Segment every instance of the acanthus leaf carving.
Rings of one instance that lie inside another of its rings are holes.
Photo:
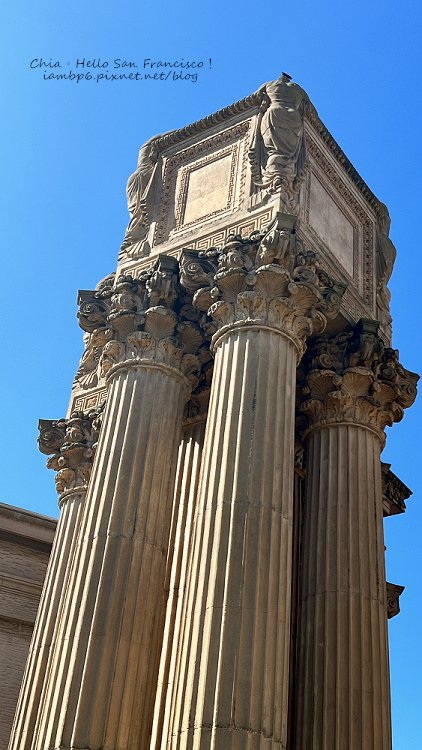
[[[180,272],[178,261],[170,256],[161,255],[137,278],[122,273],[112,285],[108,284],[104,290],[96,290],[94,299],[104,303],[102,309],[104,314],[100,321],[98,316],[94,323],[102,325],[89,333],[85,352],[75,380],[75,387],[92,387],[101,378],[108,379],[118,366],[152,362],[178,369],[185,381],[192,387],[198,381],[194,373],[198,366],[192,359],[210,336],[205,330],[211,322],[204,313],[193,306],[192,295],[193,283],[188,291],[180,286],[179,278]],[[184,355],[191,355],[190,359],[184,362],[188,377],[183,373],[182,362]]]
[[[82,388],[87,389],[96,387],[101,376],[99,370],[99,364],[102,352],[107,342],[113,339],[114,333],[110,327],[98,328],[91,333],[86,335],[87,337],[85,349],[81,359],[80,364],[75,377],[73,388]]]
[[[87,413],[74,412],[69,419],[55,420],[40,420],[38,444],[41,451],[47,455],[51,454],[46,466],[56,471],[55,481],[60,503],[72,492],[77,493],[85,492],[88,484],[101,425],[103,406]]]
[[[327,318],[337,315],[345,286],[336,283],[320,268],[315,254],[296,239],[294,231],[294,217],[279,214],[266,233],[254,233],[248,238],[232,235],[222,248],[212,248],[193,257],[193,251],[183,251],[181,261],[182,266],[193,265],[197,283],[192,284],[192,275],[185,281],[187,274],[181,274],[181,284],[194,291],[193,304],[203,312],[207,312],[217,325],[217,329],[213,336],[212,345],[232,326],[237,328],[243,325],[263,325],[272,326],[286,333],[295,343],[300,358],[303,353],[307,336],[323,332]],[[202,274],[199,270],[202,262],[207,265]],[[210,263],[216,269],[213,277],[210,268]]]
[[[109,371],[117,364],[124,360],[126,352],[126,345],[123,343],[114,339],[107,342],[105,345],[100,358],[99,364],[101,375],[102,377],[106,377]]]
[[[417,375],[405,369],[398,361],[398,351],[386,348],[378,333],[378,322],[362,319],[351,331],[334,336],[320,336],[313,340],[302,365],[302,379],[301,388],[302,402],[299,409],[309,417],[308,431],[323,425],[339,423],[353,423],[368,427],[377,433],[383,445],[385,428],[402,419],[404,408],[412,404],[416,396]]]

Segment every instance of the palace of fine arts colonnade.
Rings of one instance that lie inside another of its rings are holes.
[[[39,447],[55,472],[60,514],[11,733],[9,750],[392,750],[387,619],[397,613],[402,586],[386,582],[383,517],[403,512],[410,492],[381,459],[386,427],[398,422],[416,397],[417,375],[406,369],[392,345],[389,282],[395,259],[387,208],[373,194],[323,124],[304,90],[284,73],[248,97],[186,127],[150,139],[140,150],[138,167],[127,183],[129,219],[114,273],[101,279],[94,290],[80,290],[78,318],[85,346],[65,419],[40,420]]]

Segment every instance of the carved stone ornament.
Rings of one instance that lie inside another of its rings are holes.
[[[306,476],[306,471],[304,467],[304,448],[301,443],[296,441],[294,451],[294,466],[295,472],[298,477],[303,478]]]
[[[97,386],[100,378],[99,367],[100,356],[106,343],[113,338],[113,333],[112,328],[97,328],[90,334],[85,334],[85,349],[81,359],[80,364],[74,379],[73,388],[93,389]]]
[[[80,325],[88,334],[90,338],[76,378],[76,383],[89,382],[94,384],[94,377],[108,378],[119,369],[140,364],[163,368],[184,380],[187,395],[198,386],[201,368],[205,360],[210,359],[206,315],[193,307],[190,289],[181,287],[179,263],[174,257],[161,255],[137,279],[122,273],[114,283],[94,292],[83,291],[79,294],[80,310],[78,316]]]
[[[268,194],[279,192],[286,211],[294,213],[298,210],[298,200],[306,157],[304,130],[304,119],[305,105],[309,101],[306,92],[291,80],[290,76],[284,73],[279,78],[264,85],[260,90],[261,104],[249,153],[252,181],[258,187],[264,188]]]
[[[160,164],[159,153],[156,147],[156,142],[164,136],[158,134],[147,141],[140,150],[137,169],[129,178],[126,189],[127,203],[130,219],[119,253],[119,258],[141,257],[149,254],[150,247],[146,241],[150,225],[152,208],[154,201],[156,185],[156,179]]]
[[[283,333],[294,341],[300,358],[303,353],[307,336],[324,331],[327,318],[336,316],[345,287],[336,283],[320,268],[314,252],[305,247],[298,241],[289,221],[285,221],[281,213],[266,233],[255,232],[246,239],[239,236],[230,236],[223,247],[209,249],[203,253],[195,253],[191,250],[183,251],[180,259],[181,273],[181,283],[193,294],[193,303],[201,311],[211,316],[218,327],[211,341],[214,347],[222,335],[233,328],[259,326]]]
[[[213,371],[213,359],[209,347],[202,347],[198,354],[200,365],[198,383],[185,407],[184,420],[185,425],[197,422],[203,422],[207,417]]]
[[[390,464],[381,462],[383,494],[383,500],[384,514],[388,516],[404,513],[406,509],[405,501],[412,495],[412,491],[391,471]]]
[[[85,492],[88,484],[101,425],[103,406],[87,413],[74,412],[69,419],[55,420],[40,420],[38,443],[40,451],[46,455],[53,454],[47,461],[47,467],[56,471],[55,483],[59,497],[59,504],[71,493]]]
[[[94,291],[78,291],[78,318],[79,324],[85,333],[84,338],[85,348],[73,384],[73,389],[91,389],[96,387],[100,381],[99,364],[101,353],[106,343],[113,338],[113,332],[107,323],[107,318],[110,308],[109,300],[115,277],[114,272],[99,282]]]
[[[332,337],[320,336],[313,341],[301,366],[304,373],[301,410],[308,416],[310,430],[327,424],[350,423],[360,424],[373,430],[384,444],[384,428],[401,420],[405,409],[413,404],[416,396],[416,387],[419,376],[407,370],[399,363],[397,350],[386,348],[378,333],[378,322],[362,319],[352,331]]]
[[[390,222],[387,212],[386,216],[380,227],[377,236],[376,261],[376,294],[377,316],[382,326],[389,330],[392,320],[390,312],[390,304],[391,294],[388,288],[388,283],[391,277],[396,257],[396,250],[391,240],[388,235]]]
[[[400,613],[400,604],[399,599],[405,588],[406,587],[388,582],[386,583],[387,595],[387,612],[388,620]]]

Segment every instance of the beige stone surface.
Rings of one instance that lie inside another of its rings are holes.
[[[388,615],[384,552],[383,517],[384,513],[380,453],[385,441],[384,427],[402,419],[404,409],[414,402],[418,377],[401,366],[397,351],[385,348],[378,334],[378,324],[373,321],[362,321],[353,331],[333,337],[323,336],[313,341],[304,359],[301,410],[309,420],[305,433],[307,454],[303,522],[303,557],[301,567],[297,662],[295,744],[296,750],[320,749],[343,750],[391,750],[391,722],[387,620]]]
[[[31,749],[42,691],[45,686],[48,658],[53,641],[56,625],[60,618],[62,604],[72,567],[75,548],[79,533],[81,515],[100,426],[100,413],[95,411],[84,415],[77,413],[67,420],[39,420],[40,435],[38,441],[40,451],[50,456],[47,462],[48,467],[56,470],[55,482],[59,497],[60,514],[37,614],[10,739],[9,750]]]
[[[117,272],[79,294],[79,322],[84,332],[85,350],[76,375],[67,419],[47,426],[49,448],[58,435],[67,435],[49,460],[63,504],[60,530],[21,694],[13,750],[306,750],[391,750],[386,614],[397,612],[400,587],[385,583],[382,515],[403,512],[407,488],[385,470],[383,493],[379,455],[386,425],[399,420],[416,395],[417,376],[404,369],[392,348],[388,282],[395,262],[388,213],[354,169],[319,118],[305,92],[284,73],[247,98],[180,130],[153,137],[141,148],[137,168],[127,184],[129,222],[119,254]],[[86,440],[84,411],[106,402],[99,441]],[[303,439],[307,443],[303,467],[298,459]],[[26,609],[27,586],[19,606]],[[206,399],[212,392],[205,426]]]
[[[228,203],[230,170],[232,159],[231,154],[215,159],[204,165],[191,170],[187,177],[187,182],[185,204],[181,224],[187,224],[206,215],[226,208]]]
[[[9,750],[31,748],[41,694],[44,686],[47,661],[53,638],[55,626],[60,612],[62,596],[68,581],[74,548],[79,530],[80,517],[84,494],[76,493],[68,498],[61,511],[56,534],[44,582],[44,586],[23,676],[23,681],[16,709],[16,714],[10,737]]]
[[[105,430],[101,435],[71,572],[49,660],[33,746],[40,750],[56,746],[89,748],[106,747],[136,750],[145,744],[154,698],[154,673],[158,666],[157,650],[161,647],[160,629],[168,538],[170,525],[174,456],[179,440],[184,399],[182,379],[163,369],[129,367],[119,370],[112,380],[104,416]]]
[[[56,520],[0,503],[0,695],[0,750],[6,750],[26,660],[39,601],[56,525]]]
[[[380,320],[382,333],[386,341],[391,341],[391,323],[387,285],[391,274],[395,256],[388,238],[389,224],[388,212],[356,171],[320,119],[312,103],[297,83],[284,81],[280,78],[261,87],[258,92],[191,125],[156,138],[142,147],[140,165],[141,177],[131,182],[132,187],[138,185],[137,201],[131,189],[129,211],[135,206],[142,229],[143,242],[128,241],[120,253],[119,266],[136,273],[157,253],[178,254],[183,247],[205,248],[222,245],[229,229],[246,237],[253,231],[269,226],[279,210],[299,217],[297,232],[320,254],[327,272],[350,284],[341,304],[345,320],[354,323],[365,317]],[[213,200],[213,177],[208,179],[207,172],[215,173],[218,164],[228,161],[230,153],[231,164],[229,179],[223,175],[219,189],[228,198]],[[198,180],[193,203],[202,207],[191,214],[188,197],[190,180]],[[277,99],[285,94],[291,103],[291,108],[279,107]],[[200,199],[198,190],[207,190],[207,200]],[[149,148],[151,153],[146,161],[145,154]],[[277,153],[282,146],[288,150]]]
[[[346,745],[349,750],[391,750],[390,700],[381,478],[379,440],[373,432],[358,425],[332,425],[315,431],[309,438],[307,473],[308,477],[304,513],[304,551],[300,617],[295,748],[299,750],[311,748],[338,750]]]
[[[310,203],[309,220],[311,226],[316,232],[322,241],[326,245],[348,275],[352,278],[354,277],[354,228],[349,219],[336,203],[316,177],[312,175],[310,185],[310,194],[309,199]]]
[[[177,645],[177,663],[167,734],[163,734],[162,748],[246,747],[252,735],[274,749],[284,747],[287,729],[288,674],[293,473],[294,394],[296,351],[293,343],[279,334],[257,329],[229,334],[217,347],[195,523],[192,560],[183,615],[184,631]],[[270,393],[280,394],[276,404],[266,396]],[[232,371],[240,377],[231,378]]]
[[[319,285],[314,256],[306,256],[312,267],[302,274],[300,245],[296,246],[291,224],[286,219],[261,239],[230,240],[218,254],[218,271],[214,278],[220,297],[208,310],[218,326],[211,341],[215,359],[193,531],[192,552],[181,616],[183,625],[171,647],[175,655],[174,682],[169,688],[161,748],[243,747],[251,741],[276,748],[286,747],[288,718],[294,450],[294,427],[296,366],[312,326],[324,326],[331,309]],[[189,252],[181,258],[182,284],[195,291],[195,305],[200,309],[208,308],[211,291],[207,285],[209,261]],[[318,316],[314,307],[317,300],[320,307]],[[295,295],[295,304],[290,304],[290,294]],[[341,300],[336,296],[337,311]]]
[[[171,701],[178,655],[176,644],[180,641],[185,625],[183,618],[183,609],[186,592],[186,585],[192,557],[193,524],[196,513],[197,493],[205,429],[206,411],[185,425],[179,450],[175,489],[175,497],[167,563],[167,578],[165,590],[168,595],[165,617],[165,623],[162,649],[154,712],[154,717],[151,741],[151,748],[160,748],[163,731],[167,732]]]
[[[7,750],[9,738],[16,706],[18,698],[32,633],[33,622],[28,623],[0,618],[0,667],[1,671],[0,688],[0,750]]]

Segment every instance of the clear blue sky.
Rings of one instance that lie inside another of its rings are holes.
[[[422,373],[421,336],[421,242],[418,222],[421,212],[421,11],[416,0],[373,2],[273,2],[185,2],[73,2],[9,0],[0,9],[2,115],[0,119],[3,197],[0,202],[3,257],[2,311],[3,359],[1,370],[3,402],[2,501],[54,516],[57,511],[53,477],[36,448],[37,418],[58,418],[66,413],[71,385],[82,349],[82,335],[75,318],[77,288],[88,289],[114,268],[127,219],[124,185],[136,166],[138,147],[153,134],[182,126],[247,95],[285,69],[307,90],[321,117],[370,187],[389,207],[398,257],[391,285],[395,344],[406,367]],[[384,458],[414,493],[405,515],[386,520],[388,580],[405,585],[401,614],[390,623],[391,665],[393,692],[394,750],[422,749],[422,632],[422,490],[420,444],[422,398],[390,432]],[[201,60],[207,62],[196,81],[45,81],[41,70],[29,68],[31,60],[41,58],[64,63],[65,71],[75,70],[76,58],[135,61],[142,73],[143,58]]]

